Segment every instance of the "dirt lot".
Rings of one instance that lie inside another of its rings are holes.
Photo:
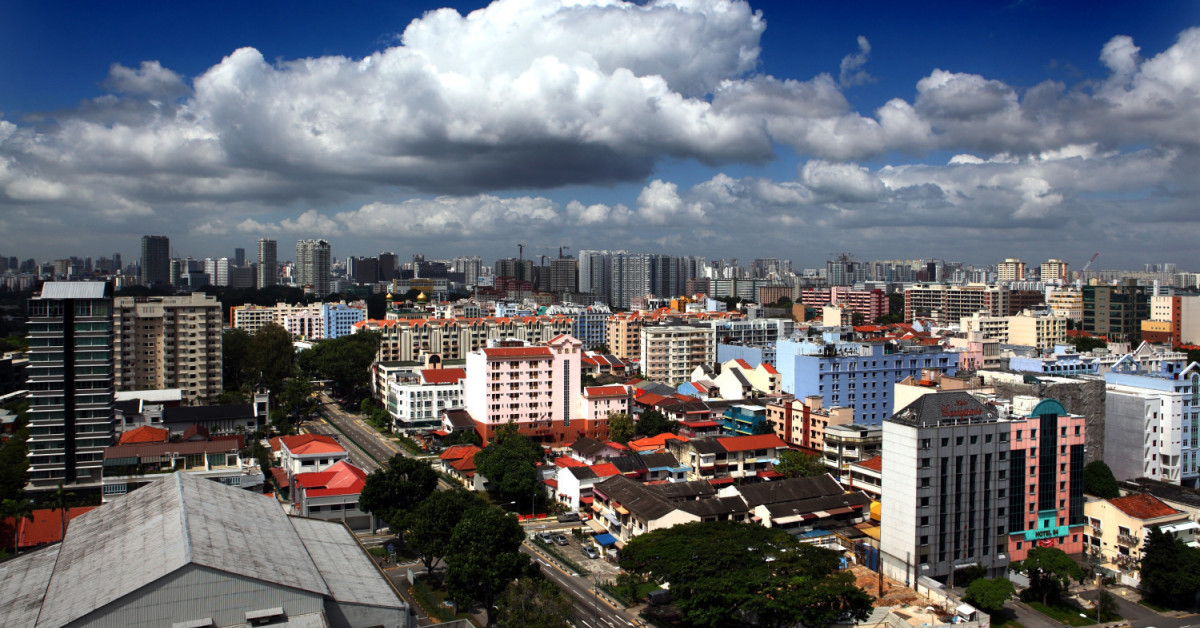
[[[855,564],[849,567],[850,572],[855,576],[857,586],[876,598],[873,607],[910,605],[921,606],[929,605],[929,601],[912,590],[904,587],[903,584],[886,577],[883,578],[884,588],[884,595],[879,595],[879,574],[863,566]]]

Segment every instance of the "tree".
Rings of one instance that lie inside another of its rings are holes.
[[[626,413],[618,413],[614,412],[609,414],[608,419],[608,426],[610,439],[621,444],[626,444],[635,435],[635,425],[631,416]]]
[[[376,332],[360,332],[336,338],[319,341],[310,349],[302,353],[299,358],[299,366],[301,371],[311,378],[329,380],[334,393],[339,397],[352,399],[364,396],[370,382],[370,366],[375,361],[381,340],[381,335]]]
[[[750,623],[766,626],[805,626],[809,628],[824,628],[839,620],[862,619],[869,613],[871,597],[855,586],[852,575],[838,572],[841,556],[836,552],[800,542],[785,530],[732,522],[696,522],[653,531],[636,537],[627,544],[621,553],[621,567],[636,576],[642,576],[660,584],[670,583],[675,605],[689,626],[724,626]]]
[[[279,396],[279,404],[288,415],[299,418],[307,415],[315,411],[317,404],[313,396],[313,388],[311,382],[303,378],[295,377],[288,380]]]
[[[667,419],[659,410],[651,409],[641,413],[636,425],[636,433],[646,437],[651,437],[666,433],[676,434],[679,429],[679,422]]]
[[[390,523],[395,520],[399,514],[409,511],[430,495],[437,487],[438,475],[427,462],[410,458],[397,454],[391,458],[386,467],[376,471],[367,476],[360,498],[359,503],[361,509],[372,514],[377,518]]]
[[[1004,603],[1013,597],[1015,590],[1013,583],[1006,578],[989,579],[985,578],[977,578],[967,587],[964,600],[990,614],[998,613],[1003,607]]]
[[[1190,547],[1172,534],[1163,531],[1156,526],[1147,533],[1140,563],[1141,591],[1150,601],[1177,608],[1187,607],[1196,603],[1196,596],[1200,588],[1200,549]]]
[[[273,398],[278,396],[282,390],[284,380],[293,374],[295,359],[295,353],[290,335],[281,325],[270,323],[259,328],[251,338],[248,357],[250,368],[250,384],[258,383],[259,379],[270,389]]]
[[[500,428],[493,443],[483,449],[475,455],[476,472],[487,479],[490,492],[494,493],[503,500],[522,501],[536,495],[540,492],[536,466],[543,458],[541,447],[517,431],[516,425],[511,422]]]
[[[28,471],[29,467],[28,448],[29,430],[24,425],[24,409],[19,409],[17,413],[17,422],[18,428],[11,437],[0,446],[0,499],[20,499],[24,494],[24,488],[28,481]],[[22,404],[25,408],[28,404]]]
[[[1118,484],[1109,466],[1101,460],[1096,460],[1085,465],[1083,472],[1083,485],[1085,493],[1105,499],[1111,499],[1119,496]]]
[[[1063,551],[1057,548],[1049,548],[1035,547],[1029,551],[1025,560],[1011,564],[1014,570],[1026,574],[1030,580],[1030,586],[1022,594],[1023,599],[1040,599],[1043,604],[1049,605],[1068,589],[1072,580],[1082,582],[1085,574],[1081,567]]]
[[[1074,345],[1075,349],[1081,353],[1090,351],[1099,348],[1106,348],[1108,344],[1108,340],[1104,337],[1092,336],[1071,336],[1066,339],[1067,343]]]
[[[779,462],[775,465],[774,470],[788,477],[809,477],[822,475],[828,473],[828,469],[820,456],[809,454],[794,450],[786,450],[779,455]]]
[[[469,445],[482,446],[482,439],[478,433],[473,430],[457,430],[452,432],[446,442],[448,445]]]
[[[494,604],[512,580],[527,572],[530,565],[529,557],[519,551],[525,537],[522,529],[515,518],[496,508],[476,508],[466,513],[451,535],[450,551],[445,558],[447,566],[447,587],[453,599],[461,604],[478,603],[487,611],[489,625],[495,621]]]
[[[775,434],[774,424],[772,422],[765,420],[760,420],[753,425],[751,432],[754,435],[768,435]]]
[[[404,536],[409,548],[418,554],[428,573],[432,575],[433,566],[449,552],[454,530],[468,512],[475,508],[488,506],[474,494],[461,489],[444,491],[436,491],[423,500],[411,513],[400,515],[400,520],[390,524],[393,531],[405,530]]]
[[[47,497],[47,503],[53,512],[57,511],[61,511],[61,534],[60,539],[65,541],[65,531],[67,527],[69,510],[75,501],[75,495],[73,492],[65,491],[61,482],[57,489]]]
[[[222,339],[222,357],[223,385],[225,391],[240,391],[243,386],[249,386],[254,384],[257,378],[257,373],[253,372],[251,349],[253,342],[252,336],[244,330],[238,329],[230,329],[223,332]]]
[[[1096,605],[1101,620],[1106,621],[1111,621],[1111,618],[1117,614],[1118,609],[1118,605],[1114,596],[1107,591],[1101,590],[1098,595]]]
[[[0,504],[0,520],[12,518],[13,522],[13,531],[14,537],[13,552],[14,556],[18,554],[19,550],[19,533],[21,520],[26,519],[33,522],[33,503],[27,498],[16,499],[6,498]]]
[[[572,625],[569,621],[573,608],[573,603],[556,585],[542,577],[523,577],[510,584],[499,601],[497,613],[498,625],[502,628],[567,628]]]

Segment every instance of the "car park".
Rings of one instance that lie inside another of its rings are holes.
[[[554,535],[550,533],[546,532],[542,532],[537,535],[538,540],[545,544],[551,544],[555,543]]]
[[[557,544],[561,546],[565,546],[569,544],[569,542],[566,536],[560,533],[553,535],[553,541]]]
[[[591,559],[595,559],[599,557],[599,554],[595,547],[589,545],[587,546],[582,546],[581,550],[584,555]]]

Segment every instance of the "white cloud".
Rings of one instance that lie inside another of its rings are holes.
[[[111,92],[156,98],[173,99],[188,94],[190,90],[181,77],[176,73],[161,66],[159,61],[142,61],[140,68],[129,68],[117,63],[111,65],[109,75],[103,86]]]
[[[859,52],[848,55],[842,59],[840,65],[839,84],[844,87],[848,87],[865,84],[874,81],[873,77],[861,69],[866,63],[869,58],[871,47],[866,37],[859,35],[857,39]]]

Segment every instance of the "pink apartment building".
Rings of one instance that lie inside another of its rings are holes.
[[[1021,410],[1019,396],[1014,402],[1014,415],[1009,420],[1009,499],[1008,510],[1009,558],[1013,561],[1023,560],[1032,547],[1055,547],[1069,554],[1080,554],[1084,547],[1083,481],[1085,420],[1083,416],[1069,414],[1058,401],[1051,399],[1039,400],[1028,413]]]

